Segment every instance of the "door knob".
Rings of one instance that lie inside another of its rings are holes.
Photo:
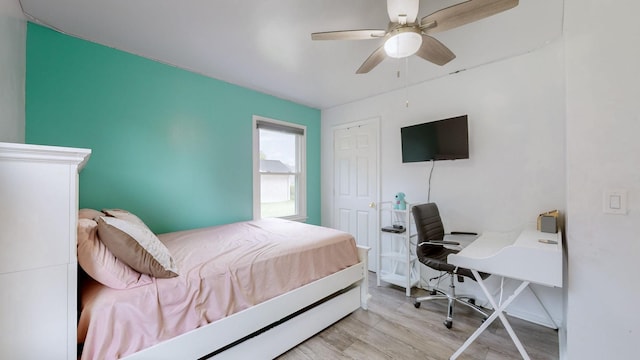
[[[375,208],[376,206],[375,202],[370,202],[369,205],[370,208]]]

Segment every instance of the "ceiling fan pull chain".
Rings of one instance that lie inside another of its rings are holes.
[[[408,108],[409,106],[409,69],[408,58],[409,57],[405,58],[405,90],[406,92],[405,97],[406,95],[405,107]]]

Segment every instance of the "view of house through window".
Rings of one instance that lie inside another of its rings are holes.
[[[272,122],[259,119],[256,123],[258,134],[258,145],[259,157],[257,178],[259,182],[259,209],[261,218],[275,217],[294,218],[306,216],[303,206],[304,184],[304,163],[301,155],[304,142],[304,128],[285,125],[279,122]]]

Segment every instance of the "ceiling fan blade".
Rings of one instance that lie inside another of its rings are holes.
[[[432,37],[427,35],[422,35],[422,45],[416,53],[416,55],[437,65],[441,66],[446,64],[452,60],[456,57],[454,53],[447,47],[438,40]]]
[[[385,36],[386,32],[385,30],[373,29],[365,29],[361,30],[347,30],[341,31],[319,32],[311,34],[312,40],[360,40],[373,39]]]
[[[424,33],[429,34],[440,32],[468,24],[510,9],[518,5],[519,0],[472,0],[451,6],[435,12],[422,18],[420,24]]]
[[[407,23],[411,24],[415,23],[418,14],[419,8],[419,0],[387,0],[387,8],[389,16],[391,22],[403,24]],[[402,15],[405,18],[401,18]]]
[[[373,52],[364,62],[356,72],[356,74],[362,74],[367,73],[380,63],[386,58],[386,53],[383,44]]]

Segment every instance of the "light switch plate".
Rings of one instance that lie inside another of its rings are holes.
[[[603,194],[603,212],[606,213],[612,214],[627,215],[627,190],[621,189],[606,189]]]

